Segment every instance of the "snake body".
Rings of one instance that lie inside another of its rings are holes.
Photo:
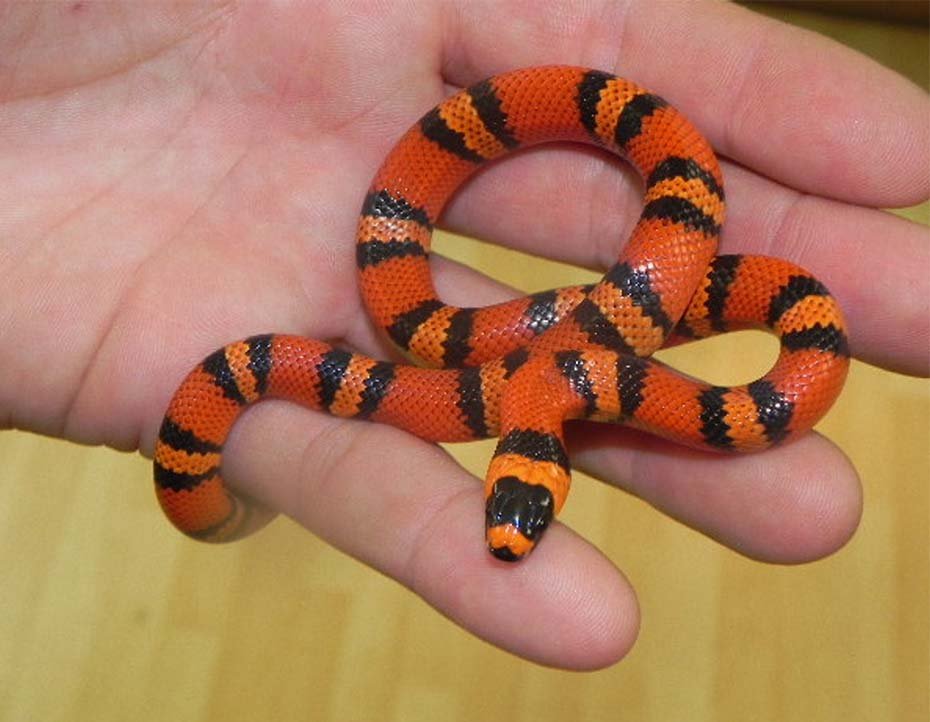
[[[249,502],[226,488],[220,472],[223,443],[243,408],[265,397],[287,399],[330,414],[392,424],[431,442],[500,437],[485,482],[487,543],[494,556],[512,562],[531,551],[565,500],[571,479],[562,426],[567,418],[620,422],[692,447],[725,452],[757,451],[805,432],[825,413],[841,390],[850,360],[846,328],[840,308],[822,283],[794,264],[766,256],[716,255],[724,208],[723,178],[712,148],[686,119],[661,98],[620,77],[584,68],[556,66],[524,69],[497,76],[455,94],[430,111],[404,135],[384,161],[365,197],[358,226],[356,255],[361,293],[372,317],[398,347],[430,368],[384,362],[303,337],[267,334],[232,343],[212,353],[187,376],[169,404],[156,444],[154,466],[157,497],[170,520],[189,536],[210,541],[234,540],[248,529]],[[643,212],[617,261],[597,284],[558,289],[483,308],[457,308],[440,302],[432,285],[428,262],[432,229],[449,197],[482,164],[520,148],[548,141],[575,141],[594,145],[623,156],[642,176],[645,188]],[[682,375],[648,356],[665,344],[743,328],[767,328],[780,339],[780,354],[771,371],[744,386],[718,387]]]

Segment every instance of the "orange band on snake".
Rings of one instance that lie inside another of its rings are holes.
[[[377,173],[363,203],[356,244],[360,289],[372,318],[402,350],[432,368],[389,363],[334,348],[324,342],[287,335],[257,335],[213,352],[185,379],[169,405],[154,452],[157,498],[173,523],[188,535],[209,541],[231,540],[247,532],[249,503],[226,489],[220,474],[223,443],[243,407],[263,398],[287,399],[323,412],[395,425],[429,441],[463,441],[495,436],[500,438],[486,478],[486,525],[489,550],[501,560],[517,560],[532,550],[567,496],[571,476],[562,427],[567,418],[624,423],[691,447],[724,452],[757,451],[809,430],[834,402],[844,382],[849,359],[846,329],[840,309],[822,284],[801,268],[771,257],[715,255],[724,214],[723,179],[711,146],[686,119],[659,97],[626,80],[599,71],[570,67],[539,67],[502,74],[457,93],[426,114],[395,146]],[[430,237],[443,207],[457,187],[485,162],[531,144],[566,140],[595,145],[622,156],[641,173],[646,189],[642,214],[617,261],[598,284],[543,292],[489,308],[456,308],[437,299],[429,272]],[[648,356],[673,338],[678,341],[749,327],[770,329],[780,340],[780,356],[764,377],[744,386],[716,387],[680,374]]]

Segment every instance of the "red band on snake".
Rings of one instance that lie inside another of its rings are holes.
[[[762,256],[716,255],[724,208],[723,178],[712,148],[690,123],[664,100],[628,81],[600,71],[570,67],[538,67],[502,74],[463,90],[431,110],[403,136],[379,169],[361,207],[356,249],[360,288],[372,318],[402,350],[432,368],[383,362],[306,338],[271,334],[247,338],[213,352],[188,375],[169,404],[154,453],[157,497],[170,520],[186,534],[208,541],[234,540],[248,531],[249,501],[230,492],[221,478],[222,445],[243,408],[263,398],[287,399],[330,414],[391,424],[432,442],[500,437],[485,481],[487,542],[495,557],[512,562],[531,551],[565,500],[571,479],[562,426],[568,418],[623,423],[692,447],[723,452],[757,451],[806,432],[824,415],[842,389],[850,356],[842,312],[822,283],[789,262]],[[429,271],[430,238],[442,209],[456,188],[485,162],[532,144],[567,140],[594,145],[622,156],[641,174],[645,188],[643,212],[616,262],[596,285],[547,291],[488,308],[455,308],[437,299]],[[780,339],[780,354],[771,371],[746,386],[720,387],[689,378],[648,357],[665,344],[744,328],[767,328]]]

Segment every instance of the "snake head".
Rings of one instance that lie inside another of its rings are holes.
[[[490,552],[496,557],[504,561],[516,561],[527,555],[535,546],[554,516],[554,501],[551,492],[543,486],[525,482],[514,476],[504,476],[494,483],[486,504],[486,536]]]

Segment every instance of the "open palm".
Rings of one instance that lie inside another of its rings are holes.
[[[633,78],[677,104],[732,162],[724,165],[731,208],[722,250],[776,254],[806,266],[826,281],[849,313],[853,352],[861,358],[904,372],[927,374],[928,250],[923,229],[870,208],[914,203],[928,197],[929,148],[926,95],[894,74],[830,42],[727,6],[612,2],[520,7],[491,3],[340,3],[156,5],[16,4],[0,10],[0,166],[0,365],[7,376],[0,395],[2,425],[150,453],[162,412],[179,379],[205,354],[230,340],[259,332],[291,332],[334,341],[383,357],[393,353],[367,322],[358,297],[352,244],[356,217],[370,178],[390,146],[416,118],[454,89],[515,66],[558,62],[592,66]],[[497,565],[481,545],[482,487],[439,449],[394,429],[332,418],[273,402],[249,412],[226,447],[226,478],[350,553],[397,578],[473,632],[532,659],[564,667],[600,667],[627,652],[639,618],[632,590],[610,563],[562,525],[551,530],[544,550],[516,569]],[[833,552],[853,533],[860,510],[858,480],[842,453],[816,434],[760,457],[719,460],[597,426],[574,438],[574,462],[745,553],[772,561],[802,561]],[[476,179],[451,206],[445,222],[458,230],[591,267],[610,263],[638,202],[626,176],[598,154],[544,150],[523,155]],[[505,291],[471,271],[437,261],[439,294],[475,305],[499,299]],[[672,483],[687,472],[686,490]]]

